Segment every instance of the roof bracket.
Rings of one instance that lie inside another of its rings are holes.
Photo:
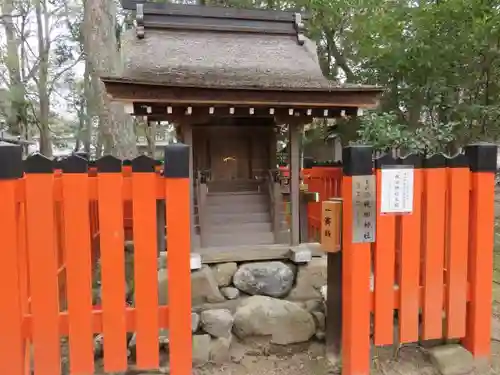
[[[144,4],[140,3],[136,3],[136,35],[138,39],[144,39],[145,35],[144,20]]]
[[[303,22],[302,21],[302,17],[301,13],[294,13],[294,27],[297,33],[297,41],[299,45],[303,45],[305,42],[305,37],[303,33],[304,33],[305,26]]]

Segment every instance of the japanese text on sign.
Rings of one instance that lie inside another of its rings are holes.
[[[381,173],[381,213],[411,213],[413,209],[414,181],[414,171],[413,167],[401,168],[401,166],[383,166]]]
[[[341,213],[342,201],[339,199],[334,199],[330,201],[322,201],[322,207],[321,244],[324,251],[331,252],[336,252],[340,250],[341,238]]]
[[[353,243],[370,243],[375,241],[376,212],[375,191],[375,176],[371,175],[365,176],[353,176],[352,179],[353,228]]]

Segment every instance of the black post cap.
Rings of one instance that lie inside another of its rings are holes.
[[[313,167],[315,162],[314,158],[312,157],[304,157],[303,160],[303,168],[305,169],[309,169]]]
[[[399,164],[397,159],[393,157],[392,153],[387,153],[375,159],[375,168],[380,169],[384,166],[391,165],[395,165]]]
[[[179,143],[168,145],[164,147],[164,176],[167,178],[189,178],[189,168],[190,150],[190,146],[185,144]]]
[[[88,160],[75,154],[61,160],[60,163],[61,168],[64,173],[88,173]]]
[[[399,157],[398,159],[400,165],[411,166],[416,169],[421,168],[422,168],[423,161],[422,160],[423,158],[421,154],[412,153],[403,157]]]
[[[24,165],[25,172],[29,174],[31,173],[35,174],[44,173],[53,173],[54,167],[54,161],[41,154],[36,154],[31,156],[30,156],[25,160]]]
[[[20,146],[6,142],[0,141],[0,180],[5,180],[21,178],[23,174],[22,148]]]
[[[489,143],[483,142],[472,144],[466,147],[466,155],[469,160],[469,165],[472,172],[496,172],[497,168],[497,156],[498,150],[497,145]]]
[[[467,156],[463,153],[459,153],[455,155],[446,159],[446,166],[450,168],[468,168],[469,166],[469,161]]]
[[[153,173],[155,170],[155,160],[145,155],[141,155],[131,160],[132,170],[133,172],[142,173]]]
[[[96,160],[96,164],[98,172],[103,173],[117,173],[121,172],[122,168],[122,161],[119,159],[111,155],[106,155]]]
[[[367,145],[351,145],[344,148],[342,153],[343,157],[343,171],[344,175],[350,176],[365,175],[371,175],[373,166],[372,151],[372,147]]]
[[[442,154],[434,154],[427,157],[423,160],[423,167],[426,168],[430,169],[441,168],[445,168],[446,166],[446,159],[444,155]]]

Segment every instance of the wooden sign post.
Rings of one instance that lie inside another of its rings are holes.
[[[342,213],[342,198],[334,198],[330,200],[322,202],[322,211],[321,242],[321,247],[326,252],[338,252],[341,248],[341,231],[342,225],[341,221]]]

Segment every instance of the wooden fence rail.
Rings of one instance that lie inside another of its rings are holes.
[[[23,375],[33,371],[38,375],[55,375],[61,373],[61,338],[68,338],[70,374],[94,374],[94,335],[100,333],[104,336],[104,372],[126,371],[127,367],[127,332],[135,332],[137,347],[137,367],[145,370],[159,367],[158,328],[169,328],[171,372],[176,375],[191,374],[190,230],[189,147],[181,144],[168,146],[165,150],[165,166],[164,179],[155,170],[154,160],[144,157],[134,158],[128,171],[119,160],[108,156],[96,161],[97,172],[89,173],[87,161],[76,156],[67,158],[61,165],[61,171],[55,173],[52,161],[38,155],[29,158],[23,163],[19,146],[0,144],[0,223],[3,233],[2,262],[0,266],[0,283],[5,289],[0,317],[0,373]],[[174,197],[167,206],[166,221],[172,230],[168,240],[170,251],[168,256],[169,306],[158,305],[156,222],[156,198]],[[124,202],[131,202],[134,242],[134,307],[128,307],[125,302],[124,237]],[[101,288],[102,306],[92,306],[92,284],[93,272],[91,251],[98,218],[99,233]],[[59,291],[61,274],[64,280],[65,290]]]

